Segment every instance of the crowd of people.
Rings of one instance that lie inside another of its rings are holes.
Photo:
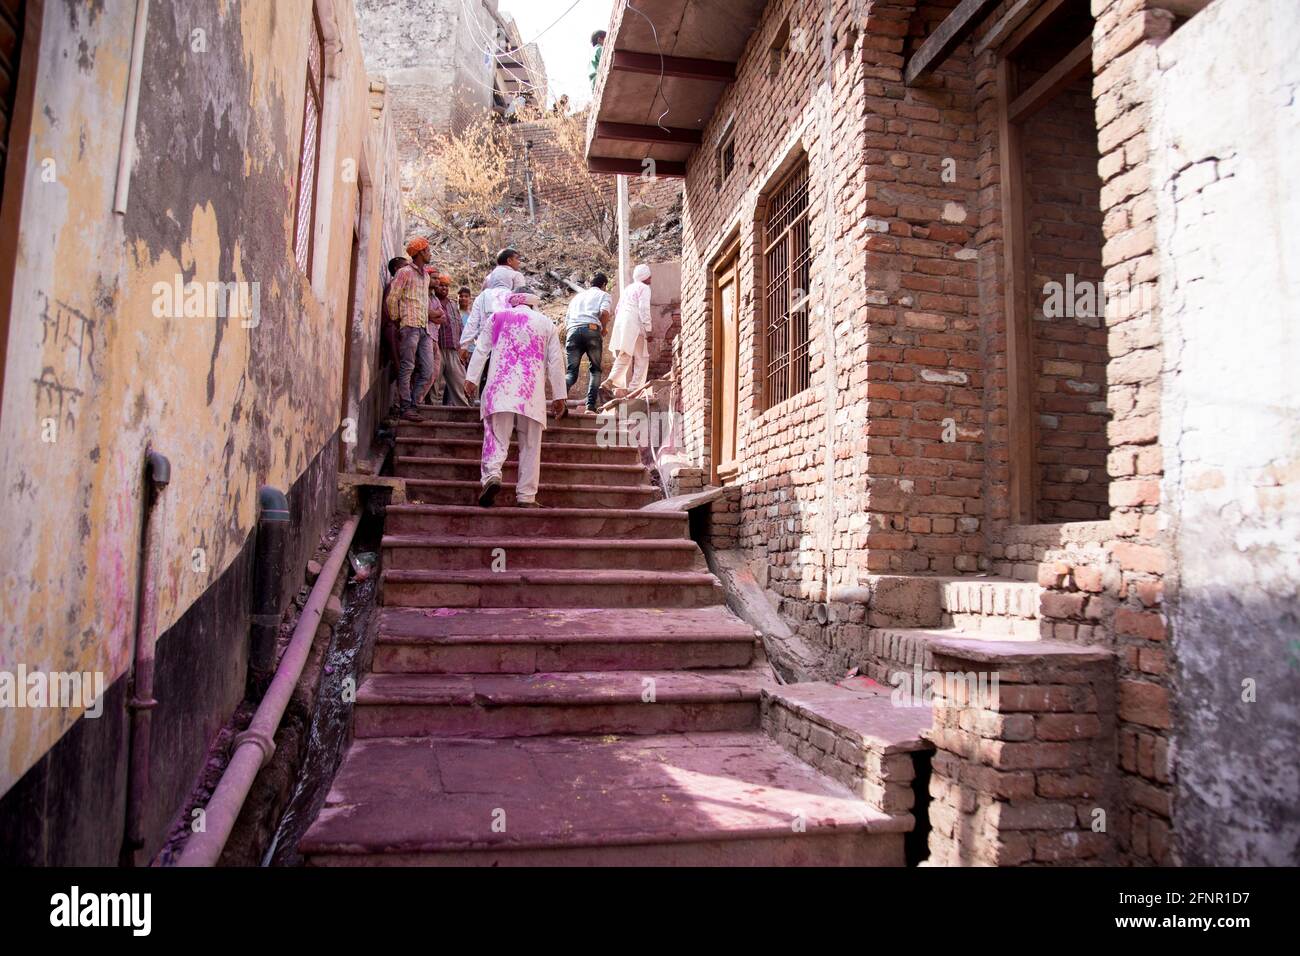
[[[521,270],[522,255],[513,247],[502,250],[476,296],[469,286],[460,285],[455,302],[451,298],[452,278],[433,267],[428,239],[416,237],[406,245],[406,255],[389,261],[390,280],[383,296],[383,341],[386,354],[396,367],[396,400],[390,415],[411,422],[423,421],[420,405],[478,406],[484,423],[480,504],[490,508],[501,488],[501,472],[513,436],[520,450],[516,506],[536,508],[541,435],[547,425],[547,390],[553,418],[567,415],[566,395],[579,378],[584,355],[590,368],[585,407],[594,414],[606,403],[627,397],[646,385],[651,327],[651,268],[638,265],[615,310],[605,273],[598,273],[570,301],[564,325],[564,344],[555,323],[536,309],[540,303]],[[602,382],[604,344],[608,336],[614,366]]]

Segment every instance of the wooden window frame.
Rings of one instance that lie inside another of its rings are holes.
[[[813,253],[810,213],[810,165],[805,154],[767,192],[759,233],[761,241],[757,255],[756,274],[761,276],[762,351],[760,409],[764,413],[810,388],[810,356],[809,291]]]
[[[317,6],[313,3],[312,26],[307,55],[302,127],[300,137],[300,150],[295,204],[294,257],[300,267],[309,278],[313,275],[316,222],[325,97],[326,51],[323,31]],[[315,105],[315,145],[311,158],[310,197],[304,197],[304,179],[309,112],[309,106]],[[303,201],[310,202],[310,214],[306,225],[307,231],[304,238]],[[319,53],[313,77],[312,42],[317,46]]]

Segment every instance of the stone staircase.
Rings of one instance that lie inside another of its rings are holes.
[[[395,473],[406,480],[408,504],[389,507],[383,549],[382,608],[376,616],[372,668],[358,688],[351,741],[324,807],[300,845],[310,865],[901,865],[912,820],[896,743],[854,740],[831,748],[854,772],[817,765],[793,743],[792,729],[808,716],[777,714],[769,672],[758,657],[754,631],[725,607],[722,591],[690,537],[686,512],[637,510],[658,497],[635,447],[602,447],[597,418],[572,415],[548,428],[543,441],[540,510],[514,508],[511,467],[494,509],[476,507],[481,429],[475,409],[424,409],[429,422],[399,424]]]

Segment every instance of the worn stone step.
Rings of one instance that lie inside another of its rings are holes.
[[[468,422],[477,424],[482,420],[480,407],[419,405],[418,410],[427,420],[460,423]],[[580,406],[576,411],[571,405],[568,414],[561,420],[548,413],[547,418],[548,427],[560,426],[574,428],[599,428],[602,424],[598,416],[587,412]]]
[[[641,458],[637,448],[602,447],[579,444],[557,444],[544,442],[541,449],[542,463],[569,464],[610,464],[639,465]],[[482,440],[481,436],[471,439],[407,438],[397,441],[396,456],[401,458],[470,460],[476,464],[482,459]],[[518,461],[518,445],[512,442],[507,461]]]
[[[758,727],[761,676],[754,670],[719,670],[711,671],[610,671],[504,675],[372,673],[358,687],[354,715],[356,737],[446,736],[514,737],[568,734],[651,734],[753,729]]]
[[[706,733],[608,740],[585,738],[542,738],[499,740],[427,739],[358,739],[344,759],[321,813],[299,845],[309,866],[421,865],[718,866],[901,866],[907,819],[875,813],[838,784],[816,773],[759,733]]]
[[[681,608],[721,604],[724,598],[720,585],[711,574],[698,572],[615,570],[587,571],[541,569],[515,572],[384,570],[382,578],[382,593],[384,605],[414,607],[532,607]]]
[[[910,688],[870,689],[851,688],[825,682],[805,682],[764,689],[762,705],[762,729],[787,750],[821,772],[841,782],[876,809],[887,814],[912,811],[916,798],[913,783],[927,768],[922,765],[934,747],[923,735],[933,724],[932,708],[913,695],[901,693]]]
[[[415,673],[518,673],[639,670],[674,670],[745,667],[752,662],[755,632],[723,606],[699,608],[650,610],[631,614],[621,610],[595,609],[439,609],[381,608],[372,669],[376,672]]]
[[[622,569],[627,570],[704,571],[707,567],[699,547],[690,539],[680,538],[623,541],[598,538],[552,538],[491,536],[479,538],[438,535],[386,535],[382,541],[385,569],[420,570],[475,570],[506,571],[548,568],[578,570]]]
[[[543,482],[539,485],[537,500],[545,506],[556,508],[636,509],[662,497],[653,485],[607,486],[599,485]],[[408,501],[420,503],[455,505],[471,505],[477,502],[481,491],[479,480],[464,481],[407,479],[405,483]],[[494,505],[507,508],[515,502],[516,484],[507,481],[503,482]]]
[[[543,485],[595,485],[611,487],[648,487],[649,472],[639,462],[634,464],[563,464],[543,462],[540,471],[540,480]],[[453,458],[445,459],[398,457],[393,464],[396,477],[408,479],[468,482],[476,483],[481,480],[480,462]],[[518,478],[518,462],[507,460],[501,477],[513,484]]]
[[[447,535],[525,537],[523,536],[601,538],[615,540],[685,538],[689,535],[688,515],[682,511],[657,512],[633,509],[563,508],[523,509],[498,506],[488,509],[470,505],[409,504],[389,506],[386,511],[386,530],[391,534],[418,534],[427,533]]]
[[[482,441],[483,427],[481,421],[426,421],[417,423],[400,421],[397,427],[397,437],[399,441],[410,438],[467,439]],[[595,447],[618,447],[606,441],[607,434],[592,428],[559,426],[549,426],[543,433],[542,442],[544,446],[548,444],[577,444]]]

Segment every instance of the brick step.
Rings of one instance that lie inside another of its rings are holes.
[[[428,533],[451,536],[562,537],[604,538],[613,540],[687,538],[689,533],[687,513],[680,511],[655,512],[632,509],[565,508],[523,509],[496,506],[488,510],[472,505],[447,505],[410,504],[389,506],[386,511],[386,530],[391,534],[417,534]]]
[[[593,609],[442,609],[382,608],[380,612],[373,667],[374,672],[411,673],[522,673],[581,671],[674,670],[746,667],[751,663],[756,633],[722,605],[702,608],[674,609],[631,615],[621,610]]]
[[[990,649],[1005,648],[1027,648],[1039,643],[1037,638],[1029,639],[950,628],[873,628],[868,630],[865,649],[868,657],[867,676],[889,687],[891,675],[901,671],[910,675],[918,664],[924,672],[932,669],[931,650],[935,644],[957,642],[963,646],[983,646]]]
[[[385,570],[382,579],[383,603],[388,606],[423,607],[543,607],[668,608],[699,607],[723,603],[723,591],[713,575],[699,572],[618,570],[586,571],[541,569],[514,572]]]
[[[557,444],[544,442],[541,449],[542,464],[608,464],[635,465],[641,462],[638,448],[602,447],[578,444]],[[395,455],[400,458],[469,460],[477,464],[482,458],[482,436],[472,439],[409,438],[398,440]],[[518,446],[512,442],[507,461],[518,461]]]
[[[377,865],[764,866],[903,866],[903,838],[910,821],[873,812],[838,784],[821,776],[757,733],[705,733],[617,740],[548,738],[490,740],[382,738],[356,741],[345,757],[321,813],[299,845],[309,866]]]
[[[871,593],[867,614],[867,624],[874,627],[937,628],[959,625],[970,629],[1015,636],[1019,639],[1035,639],[1038,627],[1011,622],[1037,622],[1042,588],[1035,582],[993,577],[906,575],[873,575],[868,580]],[[999,619],[998,623],[984,625],[979,619]]]
[[[896,701],[892,690],[851,688],[824,682],[805,682],[764,689],[762,705],[762,724],[765,732],[784,748],[818,770],[845,785],[878,811],[893,814],[913,811],[915,800],[913,782],[928,769],[921,765],[935,748],[923,735],[934,723],[930,706],[905,706],[917,702],[907,698]]]
[[[428,421],[417,423],[400,421],[397,427],[397,441],[414,438],[463,439],[482,441],[483,428],[481,422],[465,421]],[[582,427],[549,426],[543,433],[542,444],[575,444],[596,447],[602,447],[600,430]]]
[[[356,737],[455,736],[489,738],[559,735],[650,734],[756,729],[759,723],[760,673],[752,670],[577,672],[516,675],[448,675],[396,673],[372,673],[359,685],[354,713]]]
[[[596,485],[604,487],[647,487],[648,473],[642,464],[560,464],[543,462],[539,479],[543,485]],[[481,475],[480,462],[453,458],[447,459],[400,457],[394,461],[395,476],[407,479],[465,482],[478,483]],[[518,462],[507,461],[503,469],[503,478],[513,484],[518,478]]]
[[[688,538],[622,541],[597,538],[481,537],[422,535],[387,535],[382,540],[385,570],[470,570],[503,571],[543,569],[704,571],[707,567],[699,547]]]
[[[417,410],[429,421],[468,423],[478,424],[482,420],[480,407],[463,407],[420,405]],[[580,404],[577,411],[570,405],[569,413],[561,420],[548,413],[547,418],[548,428],[559,426],[570,428],[584,428],[599,429],[602,423],[598,416],[587,412]]]
[[[639,508],[661,498],[658,491],[653,485],[634,485],[618,487],[563,483],[541,483],[539,487],[537,500],[548,507],[557,508],[629,509]],[[406,479],[407,500],[419,503],[451,505],[471,505],[477,502],[481,489],[479,480],[466,481]],[[516,485],[512,482],[503,482],[495,503],[499,507],[508,507],[514,503]]]

